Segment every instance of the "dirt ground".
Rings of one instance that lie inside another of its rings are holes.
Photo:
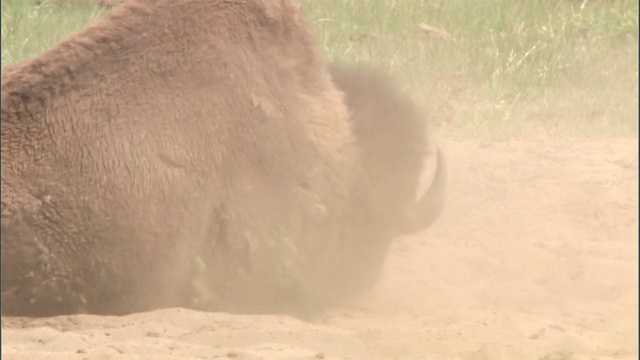
[[[638,359],[638,140],[523,140],[505,142],[445,141],[443,145],[450,167],[450,187],[445,215],[428,231],[398,240],[390,255],[384,275],[376,289],[359,303],[307,322],[284,316],[240,316],[218,313],[203,313],[182,309],[170,309],[121,317],[73,316],[32,320],[3,317],[2,359],[452,359],[526,359],[549,360],[588,359]]]

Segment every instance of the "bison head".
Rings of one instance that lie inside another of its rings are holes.
[[[321,295],[315,294],[312,301],[320,299],[339,302],[360,294],[374,284],[383,266],[389,246],[394,238],[425,229],[437,219],[443,209],[447,179],[447,172],[443,154],[440,150],[430,151],[427,134],[427,117],[415,103],[399,89],[390,76],[381,71],[357,65],[336,63],[329,65],[334,84],[344,95],[344,100],[350,113],[350,119],[355,139],[360,151],[361,177],[353,191],[353,212],[349,218],[348,233],[337,250],[323,258],[319,256],[315,273],[323,273],[313,284],[324,291]],[[430,186],[422,194],[418,194],[424,173],[434,173]],[[426,164],[436,164],[434,168]]]
[[[362,151],[363,165],[369,187],[369,210],[373,212],[373,217],[378,223],[387,225],[389,231],[394,235],[413,233],[426,228],[438,218],[443,208],[447,179],[447,172],[444,156],[441,150],[436,147],[435,156],[435,169],[430,169],[426,160],[432,158],[427,136],[427,118],[420,108],[401,92],[389,76],[380,71],[369,68],[336,63],[331,65],[330,70],[335,84],[345,94],[345,102],[351,113],[351,120],[357,142]],[[431,184],[425,192],[416,197],[423,174],[429,170],[435,170]]]

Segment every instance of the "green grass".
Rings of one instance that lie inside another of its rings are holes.
[[[54,2],[45,0],[40,5],[36,5],[36,1],[28,0],[6,0],[1,2],[2,20],[2,66],[10,64],[36,55],[57,43],[70,33],[81,28],[104,13],[104,9],[92,6],[72,5],[59,5],[60,0]]]
[[[306,0],[308,15],[313,18],[325,50],[330,57],[342,59],[376,61],[407,72],[413,78],[419,73],[419,78],[434,79],[444,72],[461,73],[491,89],[518,92],[554,85],[566,75],[575,76],[584,73],[584,57],[606,51],[621,44],[638,41],[638,2],[634,0],[611,1],[531,0],[439,0],[384,1],[374,0],[345,1],[341,0]],[[416,29],[421,22],[442,27],[453,36],[453,42],[430,37]],[[349,41],[350,36],[357,33],[375,34],[380,36],[358,42]]]
[[[394,73],[414,96],[431,110],[433,123],[447,136],[470,136],[506,138],[521,136],[638,136],[638,0],[301,0],[318,35],[319,41],[328,58],[378,64]],[[27,0],[4,0],[2,4],[2,64],[8,64],[32,56],[53,45],[67,34],[99,16],[103,10],[90,6],[52,5],[51,0],[37,7]],[[450,40],[426,34],[417,27],[421,23],[443,28],[451,36]]]
[[[602,136],[637,136],[638,0],[588,1],[556,0],[395,0],[383,1],[305,0],[307,14],[312,18],[323,48],[330,58],[378,63],[400,77],[413,93],[431,108],[434,122],[450,135],[493,137],[564,135]],[[426,34],[418,29],[420,22],[443,28],[451,35],[452,41]],[[353,34],[369,34],[356,41]]]

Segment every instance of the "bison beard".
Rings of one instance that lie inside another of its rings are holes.
[[[414,197],[426,149],[424,117],[383,74],[343,65],[326,66],[310,30],[294,0],[253,1],[187,0],[132,0],[38,57],[2,70],[2,314],[40,316],[75,313],[122,314],[170,306],[194,307],[220,311],[309,313],[346,299],[373,284],[392,238],[409,228],[417,230],[434,219],[441,207],[446,174],[439,161],[434,186],[414,205]]]

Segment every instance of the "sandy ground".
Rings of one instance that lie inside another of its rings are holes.
[[[3,317],[2,359],[450,359],[526,359],[549,360],[588,359],[638,359],[638,140],[526,140],[495,143],[472,141],[446,141],[443,145],[449,160],[451,184],[447,211],[431,230],[396,241],[379,286],[360,303],[307,322],[284,316],[241,316],[170,309],[121,317],[76,316],[31,320]]]

